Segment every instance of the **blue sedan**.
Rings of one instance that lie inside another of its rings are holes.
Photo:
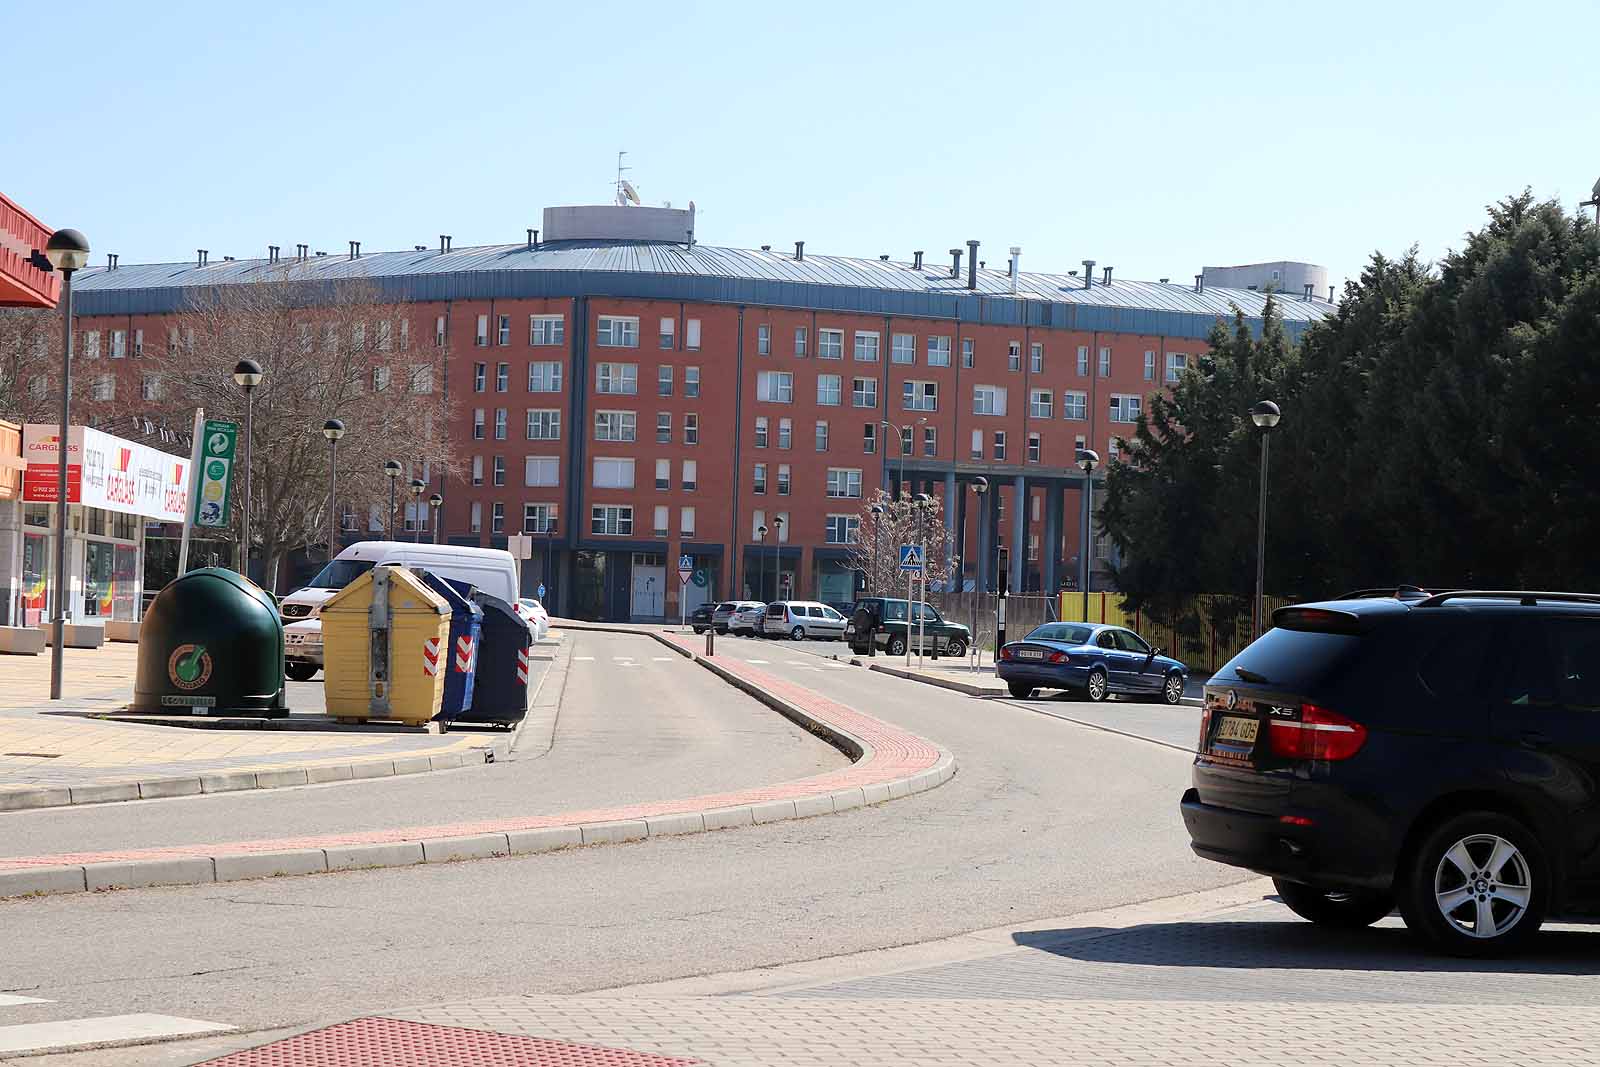
[[[1026,699],[1038,688],[1057,688],[1083,693],[1093,702],[1103,701],[1109,694],[1158,695],[1168,704],[1178,704],[1182,699],[1188,668],[1125,628],[1109,625],[1061,622],[1041,625],[1021,640],[1005,643],[998,653],[997,672],[1015,698]]]

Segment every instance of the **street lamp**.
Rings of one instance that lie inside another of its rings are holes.
[[[1251,419],[1261,431],[1260,487],[1258,525],[1257,564],[1254,613],[1254,637],[1260,637],[1264,622],[1264,566],[1268,473],[1269,443],[1270,433],[1279,423],[1282,417],[1279,405],[1267,399],[1253,404],[1250,410]]]
[[[974,593],[971,603],[971,636],[976,652],[977,659],[981,662],[981,649],[978,649],[978,601],[983,592],[981,585],[982,571],[985,565],[985,557],[982,532],[986,524],[985,496],[990,486],[986,477],[978,476],[969,484],[977,497],[977,529],[979,533],[979,547],[978,562],[975,568]]]
[[[384,470],[390,481],[390,499],[386,527],[386,539],[393,542],[393,525],[396,508],[396,491],[397,481],[403,471],[399,461],[391,460],[385,463]]]
[[[440,530],[442,523],[442,506],[445,498],[439,493],[436,492],[429,497],[429,502],[433,521],[432,540],[434,544],[439,544]]]
[[[1088,607],[1090,564],[1093,538],[1092,499],[1093,488],[1092,473],[1100,460],[1099,454],[1093,450],[1085,448],[1076,451],[1075,462],[1084,471],[1084,518],[1083,523],[1084,537],[1080,548],[1081,564],[1082,621],[1088,623]]]
[[[233,370],[233,380],[244,391],[246,408],[244,433],[245,443],[244,457],[245,477],[240,548],[240,572],[244,577],[249,578],[249,561],[251,542],[252,463],[253,451],[253,392],[263,379],[263,372],[259,363],[251,359],[240,359]]]
[[[69,506],[68,477],[68,454],[73,326],[72,274],[87,264],[90,249],[85,235],[74,229],[62,229],[53,233],[46,246],[45,255],[53,268],[62,273],[63,341],[60,418],[58,442],[58,468],[54,564],[55,584],[50,696],[52,700],[61,700],[67,577],[66,560],[66,529]]]
[[[873,518],[873,534],[872,567],[870,591],[875,594],[880,593],[878,579],[879,575],[881,540],[883,517],[885,510],[881,503],[873,503],[868,509]]]
[[[764,595],[765,565],[765,556],[764,551],[758,550],[759,565],[758,570],[759,578],[757,592],[758,597]],[[759,541],[763,550],[769,527],[763,524],[758,526],[757,531]]]
[[[330,446],[329,538],[327,559],[330,564],[337,554],[336,456],[338,441],[345,435],[346,430],[342,420],[331,418],[325,421],[322,431]]]
[[[420,507],[423,495],[427,488],[427,484],[419,478],[415,478],[410,482],[410,487],[414,500],[415,543],[420,544],[420,539],[422,520]]]
[[[775,599],[781,599],[781,571],[780,546],[784,521],[781,516],[775,516],[773,521],[775,526],[774,537],[774,587]]]

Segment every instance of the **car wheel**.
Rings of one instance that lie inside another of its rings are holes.
[[[1184,691],[1184,679],[1181,673],[1173,672],[1167,676],[1163,688],[1163,697],[1166,704],[1175,706],[1181,702]]]
[[[1095,702],[1105,701],[1108,691],[1107,675],[1103,668],[1095,667],[1090,671],[1087,681],[1086,693],[1090,701]]]
[[[1274,878],[1274,884],[1283,903],[1299,916],[1319,925],[1340,929],[1358,929],[1367,927],[1388,915],[1394,908],[1394,898],[1390,893],[1376,892],[1343,892],[1327,890]]]
[[[791,630],[790,637],[796,641],[803,641],[806,635],[804,628],[798,625]]]
[[[947,655],[958,658],[964,656],[967,650],[966,642],[959,638],[954,638],[950,642],[946,650]]]
[[[317,673],[319,669],[315,664],[295,663],[285,663],[285,673],[289,679],[300,682],[310,681]]]
[[[896,634],[890,638],[888,644],[888,654],[892,656],[902,656],[906,653],[907,647],[905,638]]]
[[[1407,860],[1399,903],[1406,926],[1436,949],[1457,956],[1488,956],[1512,950],[1532,936],[1542,923],[1549,898],[1549,867],[1536,837],[1520,821],[1496,812],[1473,811],[1450,818],[1429,832]]]
[[[1020,682],[1008,682],[1008,688],[1011,696],[1016,699],[1027,699],[1032,696],[1035,688]]]

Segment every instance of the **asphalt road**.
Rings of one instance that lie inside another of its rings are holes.
[[[251,1029],[301,1025],[396,1006],[478,996],[567,992],[813,958],[900,944],[1242,881],[1246,874],[1193,859],[1176,808],[1190,760],[1174,748],[1077,725],[998,700],[980,700],[795,652],[781,643],[719,643],[718,654],[767,661],[764,668],[932,738],[956,752],[961,769],[951,782],[929,793],[829,817],[519,858],[258,881],[0,902],[0,926],[8,936],[0,989],[55,1001],[9,1009],[7,1022],[152,1011],[223,1022]],[[671,681],[639,670],[611,670],[594,661],[575,661],[564,714],[605,716],[618,723],[703,681],[686,661],[673,662]],[[644,765],[573,787],[638,792]],[[636,649],[639,639],[584,636],[583,647]],[[343,805],[370,806],[354,790],[338,793]],[[713,691],[708,702],[736,703],[732,690]],[[167,810],[150,805],[152,828],[167,820]],[[760,737],[745,737],[740,748],[767,747]],[[220,820],[210,836],[232,836]]]

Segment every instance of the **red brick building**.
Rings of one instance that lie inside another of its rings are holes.
[[[307,285],[308,300],[346,281],[372,285],[411,316],[394,334],[431,357],[442,352],[466,473],[435,485],[446,499],[441,530],[450,543],[501,545],[512,532],[536,535],[524,584],[548,583],[558,612],[606,618],[678,616],[676,559],[689,554],[710,580],[690,587],[689,606],[710,597],[791,595],[836,601],[853,599],[853,576],[845,566],[853,516],[876,487],[926,491],[940,499],[969,583],[992,589],[1002,557],[1015,588],[1057,588],[1080,573],[1082,473],[1072,463],[1077,446],[1112,456],[1149,396],[1193,364],[1213,323],[1236,305],[1259,322],[1265,293],[1113,278],[1111,273],[1035,274],[971,263],[982,251],[974,241],[940,262],[817,256],[794,250],[715,248],[693,240],[693,211],[609,207],[547,210],[544,231],[514,245],[350,254],[96,268],[78,275],[82,360],[102,359],[111,390],[136,389],[159,370],[170,321],[198,288],[249,282],[271,271]],[[1286,328],[1294,336],[1331,311],[1328,302],[1303,293],[1283,295]],[[979,475],[989,480],[986,523],[970,487]],[[1102,549],[1091,549],[1097,582],[1105,580]]]

